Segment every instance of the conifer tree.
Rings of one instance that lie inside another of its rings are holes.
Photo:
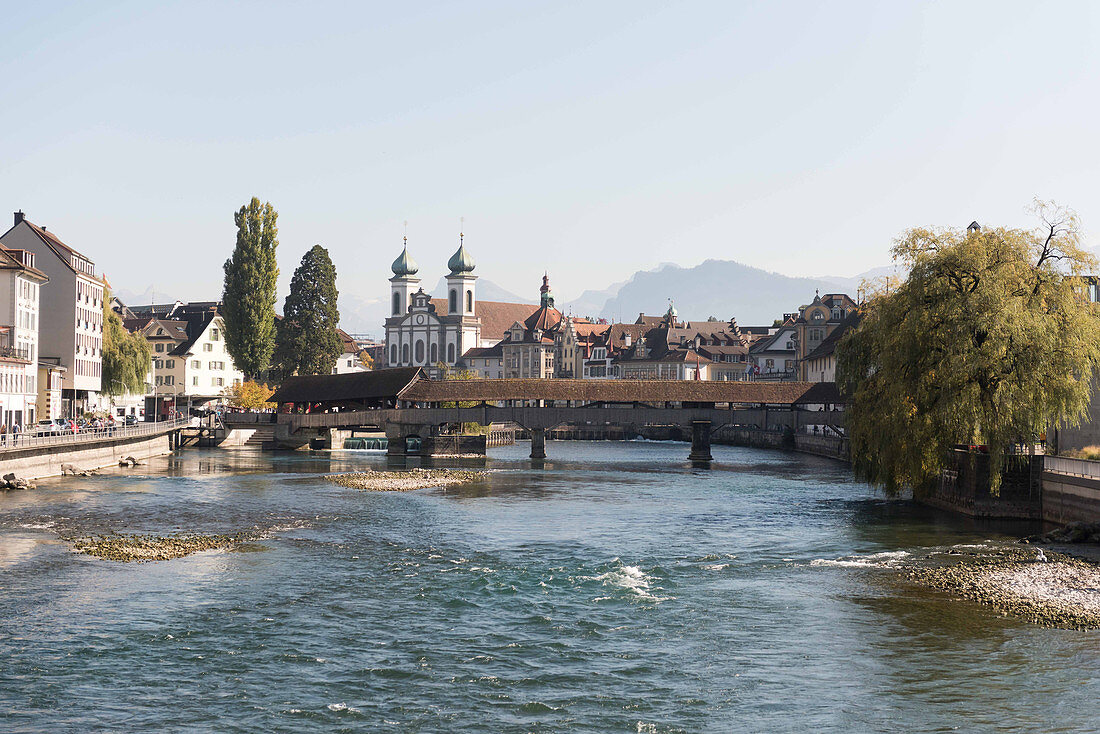
[[[326,249],[316,244],[303,257],[291,280],[289,294],[285,300],[283,318],[278,324],[276,362],[286,374],[330,374],[342,349],[342,341],[337,333],[339,318],[337,303],[336,270]]]
[[[147,377],[151,366],[152,348],[142,334],[127,332],[119,315],[110,307],[111,299],[109,290],[105,287],[103,299],[103,331],[101,376],[102,392],[112,396],[117,396],[127,393],[140,395],[145,393]]]
[[[276,284],[278,273],[276,251],[278,244],[277,213],[269,202],[263,204],[254,196],[248,205],[242,207],[234,216],[238,231],[233,256],[224,265],[225,274],[222,315],[226,326],[226,347],[236,366],[248,376],[256,376],[269,366],[274,349]]]

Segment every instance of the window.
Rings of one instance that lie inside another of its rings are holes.
[[[191,365],[192,369],[201,369],[201,361],[199,360],[192,360]]]
[[[409,363],[410,351],[408,343],[402,345],[402,356],[401,363],[405,364]]]
[[[155,346],[155,351],[158,352],[164,352],[164,346],[166,346],[162,343],[157,343]]]
[[[393,305],[392,310],[393,315],[400,315],[400,304],[401,302],[400,293],[394,292],[392,298]]]
[[[192,379],[192,385],[194,386],[198,386],[199,384],[199,378],[195,375]]]
[[[175,360],[171,359],[167,359],[166,358],[165,363],[166,368],[170,368],[168,369],[174,368],[174,364]]]
[[[155,360],[154,361],[154,367],[157,369],[162,369],[163,367],[163,361],[159,359]]]
[[[207,342],[203,344],[204,351],[207,352],[212,352],[213,350],[213,346],[212,344]]]
[[[433,365],[438,362],[438,347],[436,343],[432,343],[430,347],[430,361]],[[349,367],[350,365],[350,361],[349,359]]]
[[[210,336],[211,341],[219,341],[220,337],[219,330],[216,328],[212,328]]]
[[[449,313],[456,313],[458,310],[457,296],[457,292],[453,289],[449,292]]]
[[[473,294],[472,290],[467,290],[466,295],[466,310],[469,314],[473,312]]]
[[[453,343],[448,345],[447,350],[447,362],[452,365],[455,361],[455,347]]]
[[[396,364],[398,360],[397,359],[397,344],[392,344],[390,348],[390,364]]]
[[[415,349],[416,363],[419,364],[423,363],[425,354],[425,349],[424,340],[418,339],[415,344]]]

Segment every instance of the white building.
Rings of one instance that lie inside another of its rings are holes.
[[[38,335],[41,287],[49,281],[47,275],[35,267],[36,260],[33,251],[15,250],[0,246],[0,421],[9,428],[16,424],[24,428],[35,423],[39,418],[37,379],[38,375]]]
[[[391,266],[394,276],[391,280],[391,316],[385,320],[388,366],[424,366],[434,376],[440,363],[453,368],[468,349],[480,346],[481,323],[476,313],[474,262],[464,248],[460,236],[460,246],[448,262],[450,272],[446,278],[448,293],[445,312],[439,313],[429,294],[421,289],[417,265],[407,251],[407,237],[403,251]]]
[[[141,332],[153,347],[152,376],[153,394],[147,402],[147,413],[165,414],[174,407],[181,410],[224,400],[226,388],[243,381],[243,372],[236,368],[225,346],[225,327],[217,302],[176,303],[147,306],[130,306],[126,310],[131,318],[123,319],[127,330]]]
[[[337,359],[335,364],[332,370],[332,374],[344,374],[367,371],[359,356],[360,350],[354,338],[341,329],[337,329],[337,333],[343,343],[342,352]]]
[[[78,415],[89,406],[89,398],[101,389],[101,361],[104,283],[96,275],[94,262],[64,243],[53,233],[26,220],[22,212],[15,212],[13,227],[0,236],[0,244],[12,250],[23,250],[34,254],[36,267],[48,277],[50,283],[41,290],[39,302],[41,316],[38,326],[38,349],[42,358],[54,361],[64,369],[62,387],[62,416]]]

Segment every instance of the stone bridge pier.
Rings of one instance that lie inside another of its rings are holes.
[[[712,425],[711,421],[705,420],[694,420],[692,423],[692,440],[691,451],[689,455],[689,460],[696,462],[709,462],[713,460],[711,453],[711,431]]]

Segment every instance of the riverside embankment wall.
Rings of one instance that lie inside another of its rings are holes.
[[[1047,457],[1042,475],[1042,516],[1045,521],[1061,524],[1076,522],[1095,522],[1100,520],[1100,462],[1052,456]]]
[[[119,460],[131,456],[139,460],[170,453],[171,449],[169,434],[126,437],[101,438],[90,444],[62,444],[50,446],[37,446],[6,451],[0,457],[0,474],[14,473],[17,477],[29,479],[60,475],[64,464],[72,464],[76,469],[87,470],[119,465]]]

